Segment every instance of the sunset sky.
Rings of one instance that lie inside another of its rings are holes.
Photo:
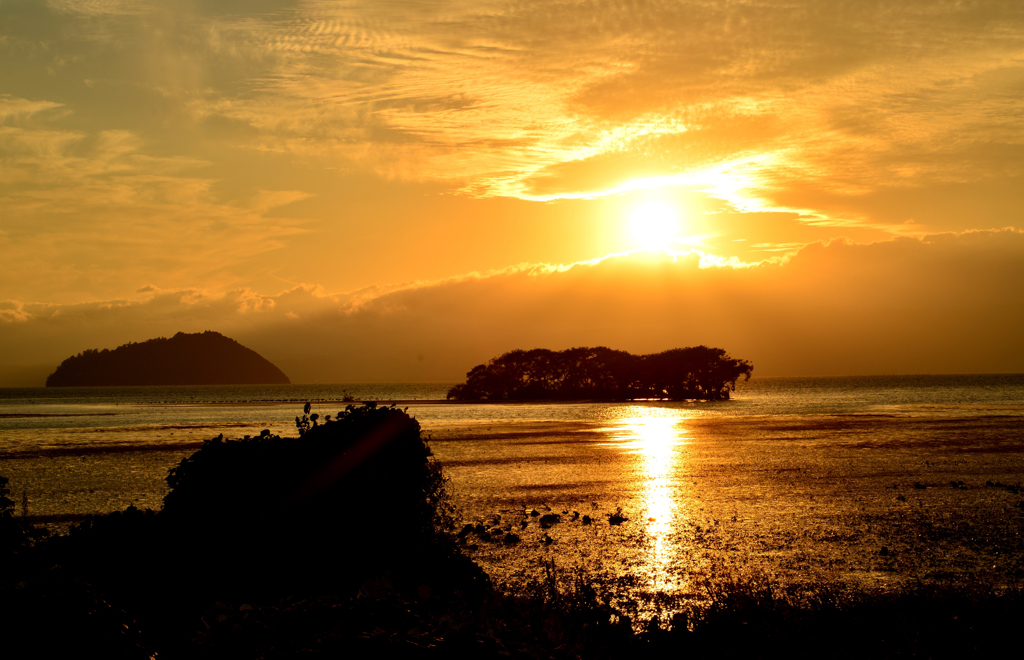
[[[1024,372],[1024,2],[972,1],[403,0],[345,1],[209,0],[0,0],[0,385],[37,384],[70,354],[187,331],[218,330],[257,350],[299,382],[459,380],[472,366],[513,348],[603,345],[641,353],[706,343],[753,362],[755,375]]]

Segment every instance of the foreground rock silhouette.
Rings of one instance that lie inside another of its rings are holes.
[[[207,331],[202,333],[187,334],[179,332],[170,339],[160,338],[120,346],[112,351],[91,349],[66,359],[46,380],[46,387],[79,386],[213,385],[248,384],[287,384],[291,381],[280,369],[254,351],[217,332]]]

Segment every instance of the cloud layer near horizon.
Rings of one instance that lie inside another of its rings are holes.
[[[787,261],[744,269],[699,267],[699,257],[636,253],[563,268],[529,266],[382,291],[368,290],[345,296],[327,296],[314,287],[298,287],[270,297],[243,291],[212,297],[197,291],[142,291],[137,299],[73,305],[0,304],[0,340],[20,364],[53,364],[86,348],[104,348],[184,331],[217,330],[241,341],[280,366],[296,382],[327,382],[459,380],[472,366],[513,348],[601,345],[642,353],[696,344],[718,345],[755,364],[755,375],[1024,372],[1024,346],[1019,340],[1024,321],[1024,232],[1010,229],[890,240],[866,245],[837,241],[808,245]]]

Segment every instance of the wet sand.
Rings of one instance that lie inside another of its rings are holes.
[[[473,533],[466,536],[466,550],[497,578],[515,586],[542,574],[544,561],[584,569],[592,578],[623,590],[685,592],[697,577],[719,571],[756,571],[782,584],[821,581],[873,588],[919,580],[1024,585],[1024,497],[1018,488],[1024,480],[1024,418],[1004,415],[945,417],[865,414],[738,418],[695,418],[671,427],[646,420],[614,426],[583,423],[532,423],[485,428],[470,425],[432,430],[432,446],[449,473],[460,505],[470,521],[483,523],[497,542]],[[628,521],[612,526],[607,515],[620,507]],[[558,513],[561,521],[542,528],[540,516]],[[516,545],[500,542],[508,531],[522,538]]]
[[[514,587],[542,574],[544,562],[554,560],[561,568],[581,567],[594,579],[624,593],[655,592],[687,593],[697,578],[719,572],[756,571],[784,584],[824,581],[873,588],[919,580],[1024,585],[1024,418],[993,410],[984,414],[859,414],[727,417],[702,415],[680,418],[678,411],[638,407],[636,417],[601,421],[437,421],[423,424],[435,453],[450,477],[455,500],[469,522],[482,524],[492,541],[474,532],[465,536],[464,549],[499,581]],[[218,431],[235,438],[258,428],[161,427],[163,436],[140,445],[134,431],[82,430],[107,440],[83,445],[73,440],[30,448],[9,431],[2,473],[11,479],[12,496],[20,513],[26,491],[29,518],[60,530],[89,513],[162,506],[167,471]],[[628,520],[613,526],[607,517],[619,507]],[[366,502],[355,505],[369,515],[387,515]],[[557,514],[561,520],[543,528],[540,521],[544,514]],[[509,531],[521,538],[517,544],[503,542]]]

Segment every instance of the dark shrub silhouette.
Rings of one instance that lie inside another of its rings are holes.
[[[698,346],[639,356],[605,347],[568,349],[560,352],[541,349],[512,351],[468,371],[466,382],[449,390],[447,398],[466,400],[568,400],[591,399],[607,400],[660,399],[683,400],[687,399],[716,400],[728,399],[739,377],[750,378],[753,367],[749,362],[731,358],[723,349]]]
[[[455,555],[439,532],[453,525],[453,509],[447,491],[447,481],[421,434],[418,422],[401,409],[370,404],[346,407],[335,419],[313,424],[297,438],[283,438],[264,432],[260,437],[237,440],[213,439],[171,471],[167,479],[171,488],[159,517],[178,539],[195,546],[184,551],[231,559],[218,569],[215,581],[235,582],[233,587],[241,587],[257,573],[264,587],[277,580],[285,590],[296,584],[356,584],[368,576],[382,572],[404,573],[443,572],[441,565]]]
[[[265,432],[259,437],[241,440],[215,438],[171,470],[167,480],[172,489],[165,498],[162,517],[187,519],[192,525],[207,521],[217,526],[248,526],[258,520],[262,529],[271,520],[291,526],[310,524],[304,535],[346,536],[359,529],[360,542],[352,545],[372,545],[377,542],[365,537],[371,529],[380,539],[427,538],[439,527],[448,523],[449,507],[445,478],[421,434],[418,422],[401,409],[368,404],[357,407],[350,404],[332,420],[317,424],[304,431],[299,438],[282,438]]]
[[[112,351],[91,349],[66,359],[46,380],[47,387],[72,386],[205,385],[228,384],[289,384],[289,379],[281,370],[254,351],[215,331],[190,334],[178,333],[170,339],[159,338],[140,343],[125,344]]]
[[[88,519],[63,536],[33,547],[34,561],[46,579],[18,577],[31,586],[26,593],[50,602],[76,594],[79,585],[87,585],[94,602],[59,616],[59,622],[26,623],[25,631],[53,625],[78,626],[79,616],[88,617],[110,605],[111,634],[129,630],[128,647],[135,649],[134,631],[142,631],[174,657],[191,657],[185,649],[203,614],[219,602],[272,604],[283,598],[299,599],[321,595],[347,597],[368,581],[382,580],[405,593],[457,594],[478,599],[490,585],[482,570],[459,552],[445,531],[454,521],[446,480],[420,432],[419,423],[400,408],[368,405],[346,407],[334,420],[318,419],[297,438],[283,438],[264,431],[259,437],[236,440],[214,438],[172,470],[167,479],[171,488],[161,512],[127,510]]]

